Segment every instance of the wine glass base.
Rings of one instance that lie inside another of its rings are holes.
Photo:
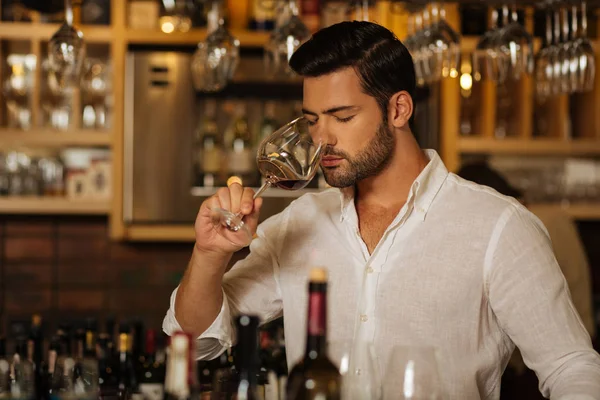
[[[217,232],[231,243],[238,246],[248,246],[252,240],[252,234],[247,226],[240,217],[230,211],[219,208],[212,208],[213,216],[213,224],[214,228]]]

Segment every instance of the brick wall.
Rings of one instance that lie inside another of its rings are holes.
[[[33,312],[40,312],[52,330],[60,319],[75,319],[87,316],[96,316],[102,319],[111,314],[119,318],[138,316],[144,319],[149,326],[159,328],[168,304],[170,293],[179,281],[191,254],[192,244],[131,244],[110,242],[108,238],[106,217],[14,217],[0,217],[0,321],[5,328],[10,320],[29,319]]]

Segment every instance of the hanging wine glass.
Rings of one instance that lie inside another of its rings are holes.
[[[586,1],[581,1],[581,28],[578,34],[575,34],[574,45],[577,63],[576,84],[575,86],[577,91],[582,92],[586,92],[592,90],[594,86],[595,74],[596,67],[595,66],[595,53],[594,48],[587,35],[587,8]]]
[[[432,42],[439,50],[441,54],[441,66],[442,64],[441,77],[445,78],[450,77],[455,78],[459,76],[460,60],[460,35],[450,26],[446,20],[446,12],[443,4],[433,3],[431,8],[432,18]]]
[[[224,25],[224,19],[221,10],[221,1],[213,1],[211,10],[208,14],[208,35],[205,40],[199,43],[197,49],[192,58],[191,67],[193,84],[196,90],[207,92],[214,92],[222,90],[232,78],[237,68],[239,61],[239,49],[240,45],[239,40],[232,35]]]
[[[552,13],[551,6],[549,3],[546,10],[545,29],[545,40],[541,48],[537,54],[535,63],[536,91],[537,95],[541,98],[546,98],[552,94],[552,89],[554,80],[553,55],[553,51],[552,44],[553,40],[552,27]]]
[[[63,89],[79,85],[83,67],[83,63],[86,55],[86,47],[82,32],[73,27],[73,13],[71,0],[65,0],[65,21],[49,41],[48,50],[48,56],[52,73],[54,74],[59,85]]]
[[[502,9],[503,13],[504,26],[501,31],[498,44],[500,51],[504,53],[509,62],[509,76],[516,80],[520,79],[523,74],[529,74],[533,73],[534,65],[533,38],[519,22],[516,5],[512,5],[512,10],[505,4]]]
[[[259,146],[257,157],[258,168],[266,181],[260,189],[254,195],[255,199],[271,186],[275,186],[287,190],[296,190],[304,188],[314,177],[319,167],[325,145],[319,136],[312,132],[306,118],[300,117],[290,122],[263,140]],[[236,214],[220,208],[213,208],[212,213],[213,225],[217,232],[235,245],[246,246],[252,241],[252,234],[243,221],[241,213]]]
[[[490,30],[486,31],[477,44],[476,48],[472,55],[473,73],[474,78],[478,81],[484,79],[489,79],[498,83],[504,82],[507,76],[508,70],[508,60],[504,53],[500,51],[496,45],[501,34],[499,27],[499,15],[498,10],[494,8],[491,12],[491,26]]]
[[[311,33],[299,16],[297,4],[295,0],[287,0],[280,15],[277,19],[277,24],[265,46],[265,66],[268,75],[275,77],[280,75],[289,76],[293,76],[293,72],[289,66],[289,61],[292,55],[300,45],[310,38]]]

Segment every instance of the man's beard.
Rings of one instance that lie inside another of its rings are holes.
[[[358,182],[364,179],[377,175],[388,165],[392,158],[395,148],[395,139],[393,134],[387,125],[387,121],[383,121],[378,128],[375,137],[358,155],[351,157],[345,152],[327,148],[325,155],[333,155],[345,159],[346,163],[336,167],[322,168],[325,180],[331,187],[342,188],[353,186]]]

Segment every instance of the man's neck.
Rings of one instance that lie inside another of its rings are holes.
[[[418,145],[411,133],[410,136],[405,136],[396,144],[396,150],[392,159],[383,171],[376,176],[365,179],[357,183],[356,190],[355,201],[357,205],[368,206],[375,206],[389,208],[401,207],[406,201],[411,187],[415,180],[427,165],[429,161],[425,154]]]

